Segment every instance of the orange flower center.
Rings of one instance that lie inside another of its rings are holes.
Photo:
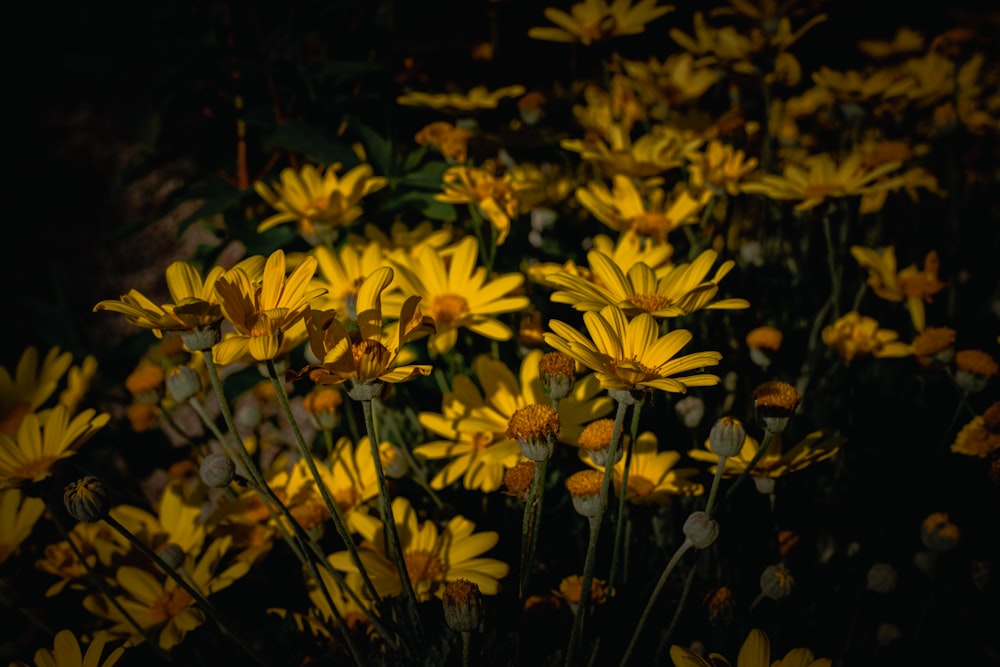
[[[637,497],[643,497],[649,495],[653,490],[655,486],[653,482],[646,478],[633,474],[629,475],[628,484],[628,488],[631,494]]]
[[[441,324],[452,324],[460,320],[470,312],[468,302],[465,297],[454,294],[445,294],[434,297],[429,308],[429,313],[436,323]]]
[[[411,582],[416,583],[422,581],[438,581],[442,579],[445,571],[444,565],[438,556],[432,553],[425,551],[413,551],[405,553],[404,558],[407,572]]]
[[[803,199],[823,199],[829,196],[837,196],[842,194],[844,190],[843,186],[839,184],[827,183],[819,183],[806,186],[803,191]]]
[[[165,591],[155,600],[151,603],[149,616],[155,626],[177,616],[188,607],[192,604],[193,600],[187,592],[180,588],[169,591]]]
[[[474,453],[481,453],[493,443],[494,437],[492,433],[484,432],[477,432],[473,434],[472,441],[474,449]]]
[[[656,375],[656,370],[646,366],[636,359],[634,358],[621,360],[613,359],[609,360],[609,364],[613,373],[627,383],[633,385],[650,377]]]
[[[357,506],[360,500],[360,493],[352,486],[340,489],[333,492],[333,498],[342,511],[346,512]]]
[[[12,468],[8,474],[11,477],[32,480],[46,471],[57,458],[50,455],[46,455],[24,462],[19,465]]]
[[[659,212],[644,212],[632,218],[630,225],[632,231],[643,236],[648,236],[661,237],[665,235],[675,227],[674,223],[665,215]]]
[[[672,303],[668,297],[658,294],[635,294],[628,297],[630,301],[639,308],[646,312],[652,313],[662,309]]]

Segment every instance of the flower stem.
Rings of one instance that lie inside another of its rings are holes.
[[[695,545],[687,537],[676,551],[665,567],[646,605],[626,650],[618,667],[624,667],[628,662],[641,634],[642,630],[650,615],[657,599],[665,585],[670,574],[685,553]]]
[[[727,491],[724,497],[725,502],[731,499],[736,490],[751,473],[751,472],[764,455],[769,447],[773,434],[770,430],[765,430],[765,434],[758,450],[733,484]]]
[[[711,514],[720,484],[726,461],[728,457],[726,456],[720,455],[713,480],[708,500],[706,506],[705,513],[710,516]]]
[[[544,483],[547,464],[547,460],[535,462],[532,482],[525,505],[522,523],[522,537],[519,600],[524,600],[531,573],[541,520],[542,501],[544,494]]]
[[[692,566],[687,575],[681,595],[678,601],[669,625],[663,635],[656,653],[657,661],[671,638],[678,622],[691,589],[694,577],[697,571],[696,567]]]
[[[630,427],[630,440],[627,447],[621,483],[621,489],[618,499],[618,510],[616,518],[616,526],[612,557],[608,583],[609,590],[613,590],[616,582],[620,555],[623,545],[623,539],[625,520],[627,513],[628,480],[633,451],[637,437],[641,411],[644,399],[634,405]]]
[[[831,224],[829,215],[823,215],[822,225],[827,247],[827,260],[831,281],[831,291],[830,300],[833,304],[834,320],[838,319],[840,315],[839,295],[840,287],[835,255],[835,249],[832,235]]]
[[[610,448],[608,463],[605,467],[599,499],[598,514],[590,519],[590,533],[581,586],[580,599],[572,627],[566,654],[565,667],[572,667],[588,611],[596,561],[596,550],[603,516],[607,506],[607,498],[613,474],[613,462],[616,457],[623,423],[629,404],[623,400],[619,400],[612,433],[612,444]]]

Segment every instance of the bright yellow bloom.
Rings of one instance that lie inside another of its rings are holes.
[[[877,321],[867,316],[862,316],[856,311],[851,311],[843,316],[834,323],[825,327],[822,331],[822,338],[825,344],[837,351],[838,355],[848,363],[857,357],[872,355],[877,358],[910,356],[913,347],[898,340],[898,332],[886,329],[880,329]]]
[[[385,258],[385,248],[376,242],[368,242],[363,245],[344,244],[337,252],[323,245],[315,246],[311,252],[317,262],[317,271],[309,286],[324,289],[325,293],[311,300],[311,308],[322,311],[336,310],[338,318],[343,323],[357,318],[356,309],[358,290],[366,278],[379,268],[388,266],[388,262]]]
[[[894,182],[875,182],[882,177],[896,170],[901,164],[897,161],[886,162],[871,169],[863,167],[863,156],[855,151],[838,164],[829,153],[807,156],[801,165],[793,164],[786,166],[782,175],[766,174],[753,181],[744,183],[740,186],[741,192],[764,195],[772,199],[798,201],[794,208],[797,212],[811,209],[830,198],[861,196],[894,186]]]
[[[600,221],[614,230],[622,232],[630,230],[652,242],[665,243],[669,233],[685,224],[696,224],[700,213],[711,197],[709,190],[703,190],[696,199],[683,186],[669,194],[659,187],[650,187],[640,190],[631,179],[625,176],[614,176],[612,191],[604,183],[593,181],[585,188],[577,188],[576,195],[578,201]]]
[[[112,508],[109,513],[133,534],[155,550],[171,543],[177,545],[186,553],[197,553],[201,551],[208,530],[202,518],[204,500],[200,492],[205,487],[200,487],[194,492],[185,491],[181,480],[172,480],[166,486],[160,498],[155,516],[143,509],[132,505],[119,505]]]
[[[61,352],[59,347],[50,348],[39,367],[38,360],[38,348],[29,345],[22,351],[13,379],[7,368],[0,366],[0,434],[10,435],[16,432],[26,414],[36,411],[44,405],[57,389],[60,381],[72,362],[72,354],[68,352]]]
[[[520,199],[520,213],[528,213],[541,207],[553,207],[561,203],[571,194],[574,187],[573,181],[559,165],[545,162],[540,165],[529,162],[523,162],[511,166],[509,170],[511,186],[517,191]]]
[[[565,139],[560,142],[562,148],[579,154],[584,161],[594,163],[606,177],[629,177],[641,179],[658,175],[668,170],[681,167],[686,153],[695,149],[701,141],[684,136],[679,130],[663,125],[655,126],[650,133],[644,134],[633,141],[627,128],[622,123],[612,123],[609,128],[609,137],[607,141],[591,134],[585,140]]]
[[[650,314],[641,313],[629,321],[624,312],[615,305],[607,305],[598,312],[585,312],[583,317],[590,338],[561,321],[551,320],[548,325],[552,331],[544,334],[546,343],[576,360],[595,372],[603,387],[608,390],[657,389],[670,392],[685,393],[688,387],[717,385],[720,381],[716,375],[702,374],[682,376],[678,374],[718,364],[723,356],[717,352],[700,352],[673,358],[691,340],[692,334],[688,330],[678,329],[659,337],[659,324]]]
[[[102,631],[95,633],[85,653],[76,635],[70,629],[64,629],[56,634],[52,650],[42,648],[37,650],[33,660],[35,667],[113,667],[120,661],[126,650],[127,646],[120,646],[109,653],[107,657],[103,657],[103,652],[110,637],[109,633]],[[27,663],[19,661],[11,663],[12,667],[28,667]]]
[[[359,164],[340,177],[338,173],[343,166],[339,163],[328,166],[323,173],[313,165],[305,165],[300,171],[287,167],[280,172],[280,182],[269,186],[261,182],[254,183],[255,190],[277,213],[267,218],[258,225],[257,231],[262,233],[284,222],[298,222],[300,234],[314,245],[331,242],[339,229],[349,225],[362,215],[361,199],[385,187],[389,181],[384,177],[374,176],[372,166],[366,163]]]
[[[7,560],[28,537],[35,524],[45,511],[45,503],[41,498],[23,497],[20,489],[13,488],[0,490],[0,564]]]
[[[397,97],[397,103],[406,106],[426,107],[445,110],[470,111],[496,108],[503,98],[517,97],[525,93],[526,89],[520,85],[509,85],[491,92],[484,86],[475,86],[466,93],[445,93],[437,94],[415,91]]]
[[[407,296],[400,309],[400,320],[385,327],[383,320],[382,294],[393,281],[394,273],[390,267],[381,267],[370,274],[358,288],[356,306],[357,330],[351,331],[338,320],[334,311],[308,311],[305,322],[309,335],[311,351],[321,363],[308,365],[294,376],[297,380],[307,375],[318,384],[337,384],[349,381],[353,384],[366,384],[374,382],[386,382],[395,383],[409,380],[419,375],[428,375],[432,370],[430,365],[396,365],[400,351],[409,340],[434,329],[434,323],[420,312],[418,296]]]
[[[701,151],[693,151],[688,154],[691,186],[696,189],[710,188],[717,195],[725,193],[735,197],[740,192],[739,183],[756,169],[758,162],[756,158],[747,159],[743,151],[713,139]]]
[[[512,185],[512,179],[508,173],[501,177],[494,176],[488,169],[466,166],[456,166],[448,168],[443,176],[443,193],[434,196],[437,201],[455,204],[465,203],[476,207],[483,217],[490,221],[497,233],[496,245],[500,245],[505,241],[510,230],[511,219],[518,214],[520,206],[520,195]]]
[[[573,105],[573,113],[576,120],[586,133],[600,139],[614,147],[620,148],[631,144],[630,134],[636,123],[648,119],[648,114],[644,104],[639,98],[630,79],[622,74],[613,74],[608,87],[589,84],[583,90],[584,104]]]
[[[214,346],[215,362],[222,365],[241,360],[261,362],[275,359],[280,351],[285,335],[303,316],[308,309],[311,300],[323,293],[322,289],[310,289],[310,282],[317,267],[317,259],[307,256],[287,278],[284,252],[280,249],[268,256],[261,281],[257,283],[243,268],[238,266],[228,271],[216,281],[216,292],[225,318],[235,328],[235,334]]]
[[[767,450],[749,473],[751,477],[776,479],[783,476],[803,469],[814,463],[825,460],[835,455],[847,439],[840,436],[832,436],[822,431],[815,431],[787,451],[783,452],[782,434],[773,434]],[[738,455],[726,457],[723,473],[724,477],[739,476],[749,465],[760,448],[759,442],[748,434]],[[714,475],[719,461],[719,455],[712,451],[710,442],[707,438],[704,443],[705,450],[698,449],[690,450],[687,454],[695,460],[714,464],[708,470]]]
[[[520,365],[519,381],[504,363],[485,355],[477,356],[472,363],[482,394],[472,379],[464,375],[457,375],[453,382],[453,390],[443,397],[442,413],[421,412],[418,418],[422,426],[443,439],[427,443],[414,448],[414,454],[432,460],[451,459],[431,480],[432,488],[443,489],[461,478],[464,488],[489,493],[500,488],[505,470],[516,465],[521,458],[520,446],[506,435],[509,419],[519,408],[548,402],[540,380],[539,362],[543,355],[542,351],[535,350],[527,354]],[[559,401],[558,408],[560,424],[559,441],[573,445],[583,425],[610,412],[613,407],[611,399],[605,396],[598,397],[601,387],[595,376],[589,374],[576,380],[570,395]]]
[[[610,257],[599,251],[590,251],[587,256],[593,276],[591,281],[572,274],[560,272],[547,276],[547,283],[559,289],[550,296],[553,302],[571,304],[576,310],[597,311],[609,304],[620,307],[629,318],[645,311],[656,318],[676,317],[690,314],[702,309],[741,309],[749,307],[749,302],[744,299],[725,299],[710,303],[717,293],[721,279],[736,265],[732,259],[723,263],[712,278],[706,279],[708,272],[718,256],[714,250],[705,250],[690,264],[675,265],[658,276],[654,270],[642,262],[633,263],[626,274]]]
[[[507,273],[488,281],[486,268],[478,266],[478,243],[474,237],[465,237],[454,246],[447,266],[438,251],[425,247],[414,257],[392,256],[392,262],[397,272],[396,277],[404,293],[420,295],[436,327],[428,342],[428,348],[435,356],[452,350],[457,341],[459,328],[464,328],[492,340],[507,341],[513,336],[513,330],[494,316],[502,314],[522,311],[530,304],[527,297],[510,295],[524,283],[523,273]],[[397,300],[387,298],[387,306],[394,310]]]
[[[188,633],[205,623],[205,612],[194,604],[193,598],[171,578],[159,572],[154,573],[137,567],[122,565],[118,569],[114,577],[123,594],[116,596],[118,602],[139,626],[158,635],[158,645],[168,651],[181,642]],[[223,557],[232,542],[232,536],[215,539],[197,560],[189,554],[182,566],[194,586],[207,596],[226,588],[249,571],[250,565],[246,560],[235,559],[231,562],[224,562]],[[104,595],[90,595],[82,601],[85,610],[115,623],[108,632],[116,636],[129,636],[133,643],[139,644],[145,639]]]
[[[570,13],[550,6],[544,10],[544,16],[558,27],[533,27],[529,29],[528,36],[534,39],[569,43],[578,42],[585,45],[619,36],[644,33],[646,24],[675,9],[671,5],[657,6],[657,0],[641,0],[632,7],[632,0],[614,0],[610,5],[604,0],[584,0],[570,7]]]
[[[852,246],[850,252],[860,265],[869,271],[868,283],[879,297],[891,301],[897,302],[905,300],[915,329],[919,332],[924,330],[926,321],[924,303],[930,303],[933,295],[941,291],[946,285],[938,279],[939,260],[936,251],[927,252],[923,271],[917,270],[915,263],[898,272],[894,246],[888,246],[880,253],[875,250],[858,246]]]
[[[381,247],[385,253],[403,252],[407,254],[416,254],[422,246],[427,245],[436,249],[442,249],[452,241],[452,232],[449,225],[439,227],[428,221],[424,221],[411,228],[399,221],[395,221],[391,224],[388,234],[373,224],[365,224],[363,230],[363,236],[349,232],[347,242],[362,253],[370,244],[375,244]]]
[[[831,667],[832,661],[826,658],[816,659],[812,651],[806,648],[796,648],[789,651],[783,659],[772,661],[770,642],[768,637],[762,630],[752,629],[738,652],[736,667]],[[672,645],[670,649],[670,656],[675,667],[731,667],[731,663],[723,656],[717,653],[710,653],[707,659],[682,646]]]
[[[700,472],[695,468],[675,469],[681,457],[680,453],[670,450],[658,451],[658,438],[651,432],[642,432],[636,439],[629,468],[627,501],[638,505],[655,504],[669,504],[674,497],[703,495],[704,486],[690,480]],[[613,471],[613,484],[616,492],[620,498],[626,456],[622,456],[615,465]],[[583,461],[597,470],[604,470],[603,466],[594,465],[591,457],[581,447],[580,456]]]
[[[92,409],[84,410],[71,418],[66,406],[58,405],[42,417],[34,413],[26,414],[14,437],[0,434],[0,489],[44,479],[50,476],[52,465],[58,461],[73,455],[77,449],[110,421],[110,413],[98,413]]]
[[[392,508],[400,538],[403,557],[410,580],[419,602],[442,596],[446,583],[460,579],[466,579],[478,585],[483,595],[496,595],[500,588],[499,580],[507,575],[509,566],[501,561],[480,556],[496,545],[500,536],[494,531],[474,533],[475,525],[461,516],[455,516],[439,531],[432,520],[418,522],[416,511],[404,496],[394,499]],[[362,563],[370,576],[377,592],[382,596],[393,596],[402,594],[402,585],[395,566],[379,549],[384,544],[383,527],[379,522],[374,533],[362,535],[365,539],[359,552]],[[338,569],[348,572],[357,572],[357,568],[347,551],[331,554],[329,561]]]

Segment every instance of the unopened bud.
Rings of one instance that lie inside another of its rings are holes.
[[[720,456],[732,457],[740,453],[746,439],[746,432],[741,420],[728,416],[724,416],[716,421],[711,428],[709,436],[709,445],[712,452]]]
[[[688,540],[698,549],[704,549],[712,545],[717,539],[719,532],[718,522],[705,512],[701,511],[694,511],[687,519],[683,525],[683,531]]]
[[[78,521],[87,522],[96,522],[107,516],[110,505],[107,489],[100,480],[92,476],[86,476],[70,484],[64,490],[64,503],[69,514]]]
[[[484,614],[484,598],[477,584],[465,579],[458,580],[447,583],[442,594],[442,601],[445,621],[451,629],[460,632],[471,632],[477,630],[481,625]]]
[[[204,483],[208,486],[215,488],[223,488],[229,485],[233,480],[235,476],[235,466],[232,460],[224,454],[218,453],[212,453],[204,458],[199,470],[200,476]]]
[[[189,366],[182,366],[172,369],[166,376],[165,382],[168,393],[175,402],[182,403],[195,396],[202,390],[202,382],[200,377],[197,372]]]

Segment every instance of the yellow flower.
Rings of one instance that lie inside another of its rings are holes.
[[[74,451],[110,421],[110,413],[98,413],[92,409],[84,410],[71,418],[65,406],[57,405],[43,417],[33,413],[26,415],[13,438],[0,433],[0,489],[44,479],[50,476],[52,465],[58,461],[73,455]]]
[[[309,289],[309,285],[317,266],[317,259],[307,256],[287,278],[284,252],[278,249],[268,257],[264,267],[261,281],[257,284],[244,269],[238,266],[228,271],[216,281],[216,292],[225,318],[235,328],[235,334],[218,343],[214,348],[215,361],[221,366],[239,360],[266,361],[276,359],[285,335],[303,316],[308,309],[310,300],[323,293],[322,289]]]
[[[75,412],[90,389],[91,383],[96,375],[98,367],[97,360],[93,355],[88,355],[79,366],[70,366],[66,376],[66,388],[60,393],[59,403],[66,406],[71,412]],[[4,381],[0,379],[0,387]],[[0,389],[0,396],[2,396],[2,389]],[[0,415],[4,411],[0,410]]]
[[[482,394],[469,376],[457,375],[453,382],[453,390],[444,396],[442,413],[421,412],[418,418],[422,426],[443,439],[420,445],[414,449],[414,454],[431,460],[451,459],[431,480],[432,488],[443,489],[461,478],[465,488],[489,493],[500,488],[505,470],[514,466],[521,458],[520,446],[506,434],[509,419],[519,408],[548,401],[540,380],[539,362],[543,355],[542,351],[534,350],[526,355],[520,366],[520,382],[503,362],[482,354],[473,360],[475,376],[483,390]],[[574,444],[584,423],[609,413],[613,408],[611,400],[606,396],[596,397],[602,389],[595,376],[588,375],[577,380],[570,395],[558,402],[558,410],[561,427],[558,438],[561,442]]]
[[[45,503],[41,498],[24,497],[18,488],[0,490],[0,564],[7,560],[28,537],[32,529],[45,510]]]
[[[518,214],[520,206],[520,194],[513,188],[510,174],[500,177],[494,176],[488,169],[465,166],[452,166],[443,175],[443,193],[434,196],[437,201],[455,204],[462,203],[473,205],[493,225],[497,233],[496,245],[501,245],[506,239],[510,229],[511,219]]]
[[[0,366],[0,434],[10,435],[16,432],[26,414],[36,411],[44,405],[57,389],[60,381],[72,362],[72,353],[62,352],[59,347],[51,347],[39,367],[38,362],[38,348],[29,345],[22,351],[13,379],[7,368]]]
[[[897,272],[894,246],[888,246],[880,253],[872,249],[852,245],[850,252],[860,265],[869,271],[868,283],[879,297],[891,301],[897,302],[905,300],[916,331],[923,331],[926,323],[924,303],[930,303],[933,295],[941,291],[946,285],[938,279],[938,271],[940,264],[937,253],[933,250],[926,254],[923,271],[917,270],[915,264]]]
[[[994,403],[981,415],[976,416],[960,430],[950,448],[952,452],[983,458],[987,458],[994,452],[1000,449],[1000,401]]]
[[[565,601],[570,610],[575,614],[581,598],[583,577],[579,575],[571,575],[562,579],[557,590],[552,591],[554,596]],[[609,594],[606,581],[592,578],[590,603],[597,605],[603,604],[607,601]]]
[[[797,212],[811,209],[830,198],[861,196],[893,187],[893,181],[875,182],[900,167],[899,161],[886,162],[871,169],[863,167],[863,156],[855,151],[838,164],[830,154],[824,153],[806,157],[802,164],[790,164],[786,166],[781,176],[770,174],[763,175],[753,181],[743,183],[740,188],[743,193],[760,194],[776,200],[789,200],[798,201],[794,208]]]
[[[692,54],[685,52],[668,56],[662,63],[651,56],[646,62],[627,60],[622,61],[623,70],[633,82],[642,100],[652,109],[651,115],[661,119],[681,104],[697,100],[723,77],[719,71],[696,60]]]
[[[672,270],[673,266],[670,262],[673,252],[673,246],[668,243],[646,243],[643,237],[630,230],[618,235],[617,241],[613,241],[608,235],[596,234],[592,239],[593,250],[600,252],[611,258],[614,264],[627,273],[633,265],[640,262],[653,269],[658,278]],[[547,284],[548,276],[558,273],[564,273],[594,282],[594,275],[588,267],[577,265],[572,259],[562,264],[549,262],[532,264],[528,269],[528,277],[536,283]]]
[[[718,254],[714,250],[705,250],[690,264],[675,265],[658,277],[652,268],[641,262],[633,263],[626,273],[608,256],[597,250],[587,254],[594,280],[587,280],[563,271],[547,276],[547,283],[559,289],[550,296],[553,302],[571,304],[576,310],[597,311],[609,304],[620,307],[629,318],[644,312],[658,318],[663,318],[687,315],[702,309],[742,309],[750,306],[745,299],[724,299],[710,304],[717,293],[721,279],[736,265],[732,260],[723,263],[711,279],[705,279]]]
[[[533,27],[529,29],[528,36],[534,39],[569,43],[578,42],[584,45],[623,35],[641,34],[648,23],[673,10],[673,6],[657,6],[657,0],[641,0],[633,7],[631,0],[614,0],[610,5],[604,0],[584,0],[570,7],[570,13],[550,6],[544,10],[544,16],[558,27]]]
[[[262,233],[284,222],[298,222],[300,234],[314,245],[331,242],[340,228],[349,225],[362,215],[361,199],[387,186],[388,181],[385,177],[374,176],[372,166],[363,162],[341,176],[337,175],[343,165],[337,163],[327,167],[323,173],[313,165],[305,165],[300,171],[287,167],[280,172],[280,182],[269,186],[261,182],[254,183],[255,190],[277,213],[267,218],[258,225],[257,232]]]
[[[393,280],[394,272],[390,267],[380,267],[370,274],[358,288],[356,306],[356,330],[350,330],[337,319],[334,311],[307,311],[306,324],[309,335],[311,351],[321,363],[309,365],[291,376],[297,380],[307,375],[318,384],[337,384],[350,381],[351,386],[382,382],[398,383],[432,372],[429,365],[396,365],[400,350],[411,339],[433,329],[433,322],[423,315],[418,306],[420,296],[408,296],[400,308],[400,320],[385,328],[383,320],[382,294]]]
[[[616,231],[631,231],[655,243],[665,243],[669,233],[685,224],[696,224],[700,213],[711,197],[709,190],[702,191],[697,198],[693,197],[686,188],[681,187],[668,194],[660,187],[648,187],[641,191],[630,178],[621,175],[613,177],[613,190],[608,188],[604,183],[593,181],[585,188],[577,188],[576,195],[578,201],[599,220]]]
[[[638,179],[652,177],[683,165],[683,155],[697,147],[699,140],[687,138],[676,129],[661,125],[655,126],[651,133],[645,134],[633,141],[627,128],[622,123],[612,123],[608,129],[609,141],[590,134],[585,140],[565,139],[560,142],[562,148],[579,154],[582,160],[595,164],[606,177],[626,176]]]
[[[643,432],[636,438],[629,467],[628,486],[626,500],[634,504],[669,504],[675,496],[693,496],[702,495],[705,490],[703,486],[690,480],[700,472],[695,468],[674,469],[682,455],[675,451],[658,451],[658,438],[651,432]],[[614,489],[620,498],[626,457],[622,456],[614,465],[613,474]],[[598,471],[605,468],[594,464],[590,456],[582,447],[579,453],[583,461]]]
[[[132,547],[130,542],[106,523],[102,522],[78,522],[68,534],[91,569],[98,567],[111,567],[114,560],[129,552]],[[87,569],[77,556],[76,552],[65,540],[45,546],[44,557],[35,562],[35,568],[60,579],[46,590],[45,597],[57,596],[65,586],[87,576]],[[73,587],[82,589],[82,585]],[[116,515],[113,508],[111,514]]]
[[[340,322],[346,322],[357,318],[356,308],[358,291],[364,280],[376,270],[387,265],[384,246],[376,242],[368,242],[362,245],[344,245],[336,252],[323,245],[315,246],[311,252],[317,262],[317,271],[310,284],[311,287],[324,289],[325,293],[314,298],[311,303],[311,308],[323,311],[336,309]]]
[[[839,101],[858,103],[873,101],[878,102],[903,96],[913,84],[910,78],[902,76],[898,69],[880,69],[870,72],[859,72],[855,70],[839,72],[822,65],[819,70],[811,75],[814,83],[828,91]]]
[[[395,221],[391,224],[388,234],[373,224],[365,224],[363,230],[363,236],[352,233],[347,234],[347,242],[355,247],[357,251],[363,253],[369,245],[375,244],[381,247],[385,253],[403,252],[407,254],[416,254],[424,244],[436,249],[442,249],[452,241],[452,231],[448,225],[438,228],[429,221],[424,221],[411,228],[399,221]]]
[[[175,544],[187,553],[196,553],[200,551],[206,538],[207,528],[202,518],[203,508],[203,499],[200,492],[205,487],[199,487],[193,492],[185,492],[182,480],[171,480],[166,486],[160,498],[155,516],[141,508],[130,505],[118,505],[110,510],[111,516],[128,529],[131,533],[156,550],[170,543]]]
[[[691,186],[697,190],[709,188],[716,194],[728,193],[731,197],[739,194],[739,183],[758,166],[757,158],[747,159],[743,151],[713,139],[702,151],[693,151],[688,154]]]
[[[545,341],[555,349],[566,354],[594,371],[606,390],[659,389],[670,392],[685,393],[688,387],[717,385],[720,381],[717,376],[708,374],[678,375],[684,372],[717,365],[723,356],[717,352],[701,352],[673,358],[692,338],[690,331],[678,329],[659,337],[659,325],[652,316],[642,312],[630,321],[621,309],[613,305],[607,305],[598,312],[585,312],[583,317],[590,339],[561,321],[551,319],[549,326],[552,331],[544,334]]]
[[[892,41],[876,40],[859,40],[858,45],[859,50],[871,57],[880,60],[898,56],[918,53],[924,49],[924,38],[922,34],[909,27],[904,26],[897,29]]]
[[[737,657],[736,667],[831,667],[832,661],[826,658],[817,659],[811,650],[804,648],[795,648],[789,651],[783,659],[772,661],[771,648],[768,636],[762,630],[752,629],[741,647]],[[731,667],[731,663],[723,656],[717,653],[710,653],[707,659],[682,646],[672,645],[670,649],[670,657],[676,667]]]
[[[467,147],[469,139],[473,136],[472,132],[464,128],[458,127],[444,121],[435,121],[425,126],[417,132],[413,140],[420,146],[429,145],[437,149],[446,160],[462,163],[467,161]]]
[[[399,533],[406,570],[419,602],[442,596],[446,582],[465,579],[477,584],[484,595],[496,595],[500,588],[499,580],[507,575],[509,566],[501,561],[480,556],[498,543],[499,535],[494,531],[474,533],[475,525],[461,516],[455,516],[439,531],[433,521],[418,522],[416,511],[405,497],[399,496],[393,502],[392,509]],[[393,596],[402,594],[402,585],[395,566],[379,549],[384,542],[382,525],[378,523],[375,532],[362,535],[365,539],[359,552],[362,563],[370,576],[377,592],[383,596]],[[338,569],[348,572],[357,572],[357,568],[347,551],[331,554],[329,561]]]
[[[844,361],[849,362],[858,357],[871,355],[877,358],[910,356],[913,347],[898,340],[898,333],[892,330],[879,328],[878,322],[872,318],[860,315],[857,311],[851,311],[840,318],[834,323],[825,327],[822,331],[822,338],[825,344],[835,350]]]
[[[835,455],[847,439],[840,436],[832,436],[822,431],[815,431],[787,451],[782,452],[782,434],[773,434],[767,450],[759,460],[749,474],[754,478],[765,478],[774,479],[803,469],[814,463],[825,460]],[[723,473],[724,477],[739,476],[749,465],[760,448],[759,442],[747,434],[740,452],[734,456],[726,457]],[[720,456],[712,451],[710,440],[706,439],[704,443],[705,450],[698,449],[690,450],[687,455],[696,460],[715,464],[708,469],[714,475]]]
[[[406,106],[427,107],[435,109],[447,110],[470,111],[497,108],[500,100],[505,98],[521,96],[526,90],[522,85],[508,85],[491,92],[484,86],[475,86],[466,93],[445,93],[437,94],[415,91],[397,97],[397,103]]]
[[[447,266],[440,253],[426,247],[413,257],[392,256],[392,260],[400,286],[405,293],[420,295],[436,327],[428,342],[428,349],[435,355],[443,354],[451,350],[457,342],[459,328],[464,328],[492,340],[507,341],[513,336],[513,330],[494,316],[501,314],[522,311],[530,304],[527,297],[510,295],[524,283],[524,276],[519,273],[508,273],[489,280],[485,267],[477,267],[478,243],[474,237],[465,237],[454,246]],[[393,310],[398,300],[392,298]]]
[[[115,597],[121,606],[141,628],[158,633],[158,645],[168,651],[181,642],[188,633],[205,623],[205,612],[196,606],[192,597],[171,578],[159,572],[155,573],[136,567],[124,565],[118,568],[114,578],[123,593]],[[248,572],[250,567],[249,562],[237,558],[225,563],[223,557],[233,539],[229,536],[213,540],[198,560],[188,554],[182,567],[189,577],[189,582],[207,596],[226,588]],[[129,636],[132,643],[140,643],[145,639],[104,595],[90,595],[83,602],[84,609],[115,624],[107,631],[116,636]]]
[[[126,650],[127,646],[121,646],[115,649],[102,659],[105,647],[110,638],[109,632],[101,631],[95,633],[85,653],[76,635],[70,629],[64,629],[56,634],[52,650],[41,648],[36,651],[33,662],[36,667],[113,667],[120,661]],[[18,661],[10,664],[17,667],[28,667],[27,663]]]

